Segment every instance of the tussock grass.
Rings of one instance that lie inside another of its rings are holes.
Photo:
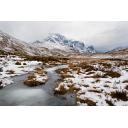
[[[128,80],[125,80],[121,83],[128,83]]]
[[[36,80],[36,76],[33,74],[31,74],[31,76],[30,74],[24,82],[24,84],[30,87],[32,87],[37,86],[43,84],[43,82],[39,81]]]
[[[87,75],[91,75],[95,73],[96,72],[90,71],[92,72],[88,72]]]
[[[112,78],[117,78],[121,76],[121,74],[117,72],[113,71],[107,71],[104,76],[105,77],[110,76]]]
[[[97,90],[92,89],[87,91],[97,93],[102,93],[102,91],[98,90]]]
[[[112,98],[116,98],[117,100],[128,101],[127,91],[125,91],[121,90],[123,91],[116,90],[118,91],[114,91],[110,93],[110,95]]]
[[[6,72],[9,74],[14,74],[16,72],[13,70],[7,70]]]
[[[28,79],[24,81],[24,85],[25,84],[31,87],[37,86],[43,84],[42,82],[38,81],[37,81],[34,79]]]
[[[103,78],[104,76],[98,73],[92,76],[90,77],[95,78]]]
[[[45,63],[50,63],[48,64],[52,63],[50,64],[54,63],[54,64],[58,62],[64,63],[68,63],[67,62],[69,59],[65,57],[61,57],[49,56],[26,56],[25,58],[27,59],[25,60],[34,61],[32,60],[36,61],[34,60],[38,61],[42,61],[45,65]]]
[[[67,93],[67,91],[64,87],[63,85],[59,87],[59,90],[54,90],[54,94],[57,95],[55,94],[59,95],[63,95]]]
[[[111,68],[113,66],[109,63],[100,63],[100,65],[101,65],[105,68]]]
[[[85,99],[77,98],[77,102],[84,103],[85,103],[89,106],[96,106],[96,102],[95,102],[88,98]]]
[[[23,65],[27,65],[24,61]]]
[[[105,99],[107,100],[105,100],[108,105],[111,106],[115,106],[111,100]]]
[[[21,65],[21,62],[18,61],[14,64],[17,65]]]
[[[128,90],[128,85],[127,86],[126,84],[125,89]]]

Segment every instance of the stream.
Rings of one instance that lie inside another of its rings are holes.
[[[28,74],[17,76],[16,75],[13,79],[14,83],[9,85],[4,88],[0,90],[0,106],[75,106],[76,104],[76,99],[75,95],[70,93],[71,94],[59,95],[54,95],[54,90],[57,85],[56,82],[60,79],[59,75],[54,71],[57,69],[63,68],[66,66],[62,65],[61,66],[57,66],[52,68],[48,68],[46,69],[48,77],[48,81],[44,84],[40,86],[34,87],[29,87],[25,85],[24,84],[23,82],[26,78]]]

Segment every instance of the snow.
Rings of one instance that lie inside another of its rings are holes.
[[[108,105],[106,102],[106,100],[110,100],[114,105],[128,105],[128,101],[123,101],[115,99],[117,98],[112,98],[110,95],[111,92],[120,91],[127,91],[127,95],[128,93],[128,92],[125,88],[128,84],[128,83],[124,83],[123,81],[128,80],[128,71],[124,70],[128,67],[128,64],[127,66],[123,66],[117,67],[112,66],[112,69],[105,69],[109,71],[109,70],[118,71],[121,75],[120,77],[116,78],[106,77],[108,78],[93,78],[92,75],[86,75],[89,73],[83,70],[85,69],[81,69],[81,73],[78,74],[77,72],[69,68],[69,72],[66,73],[74,77],[68,77],[63,80],[58,86],[55,90],[59,91],[61,86],[62,86],[68,91],[71,85],[72,87],[72,84],[75,88],[79,88],[79,91],[77,92],[76,93],[77,98],[83,99],[84,100],[88,98],[89,99],[97,103],[95,104],[100,106],[104,105]],[[104,74],[104,72],[100,71],[94,71],[94,74],[99,73]],[[78,100],[77,103],[79,105],[88,105],[85,103],[80,103]],[[95,67],[97,67],[100,65],[96,64]]]
[[[37,74],[35,74],[36,78],[35,77],[36,81],[42,82],[40,83],[45,83],[46,82],[48,78],[46,74],[44,74],[44,76]]]
[[[29,72],[34,70],[37,65],[41,64],[41,62],[33,61],[24,61],[24,59],[17,56],[13,57],[15,56],[7,56],[0,58],[0,69],[1,67],[0,76],[0,80],[2,83],[0,86],[6,87],[5,86],[10,84],[13,83],[13,78],[12,78],[13,76],[25,74]],[[21,65],[16,65],[16,63],[17,61],[21,63]]]
[[[95,48],[94,50],[93,46],[85,46],[85,43],[84,42],[75,40],[69,39],[64,36],[60,34],[54,33],[52,33],[47,36],[49,37],[47,37],[42,41],[41,42],[39,41],[32,43],[37,46],[38,43],[38,47],[43,47],[47,48],[51,50],[56,50],[54,49],[62,50],[66,52],[70,52],[75,51],[81,53],[96,53]]]

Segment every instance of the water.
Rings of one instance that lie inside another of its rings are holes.
[[[44,85],[35,87],[29,87],[23,84],[23,82],[27,76],[28,75],[23,75],[14,77],[14,83],[10,85],[6,86],[6,87],[0,90],[0,106],[69,106],[76,105],[75,96],[74,94],[68,94],[61,96],[55,96],[54,93],[54,89],[56,86],[56,82],[59,78],[58,74],[55,71],[55,69],[59,68],[63,68],[65,66],[58,66],[56,67],[47,69],[47,74],[49,78],[47,82]]]

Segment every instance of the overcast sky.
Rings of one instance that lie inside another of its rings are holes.
[[[88,45],[92,45],[98,50],[104,51],[105,50],[110,50],[117,47],[124,46],[128,46],[128,22],[74,22],[58,22],[52,21],[46,22],[48,21],[42,22],[28,22],[30,21],[24,22],[5,22],[1,21],[0,24],[0,30],[2,30],[2,31],[12,35],[13,36],[24,41],[31,42],[37,40],[41,40],[49,34],[47,33],[59,33],[65,35],[66,37],[74,39],[83,41]]]

